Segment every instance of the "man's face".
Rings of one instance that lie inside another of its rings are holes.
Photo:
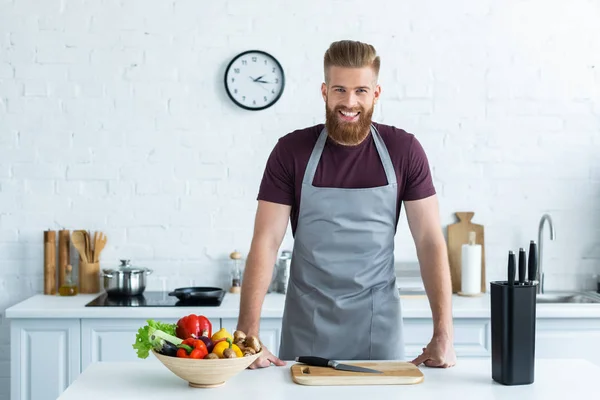
[[[357,145],[368,135],[375,103],[379,97],[381,89],[376,83],[376,75],[371,67],[357,68],[332,67],[329,68],[329,84],[322,83],[322,94],[326,104],[326,126],[330,137],[337,142],[346,145]]]

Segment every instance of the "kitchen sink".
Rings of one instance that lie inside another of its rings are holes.
[[[582,292],[547,292],[545,293],[536,295],[536,299],[537,303],[553,303],[557,304],[564,303],[600,303],[600,296],[592,293]]]

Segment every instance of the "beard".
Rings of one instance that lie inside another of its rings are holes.
[[[343,106],[338,106],[331,110],[326,103],[326,127],[329,135],[334,141],[343,145],[356,145],[360,143],[366,138],[369,133],[374,109],[374,102],[368,110],[360,106],[350,109]],[[344,111],[354,113],[359,111],[358,120],[353,122],[349,122],[343,121],[340,117],[340,111]]]

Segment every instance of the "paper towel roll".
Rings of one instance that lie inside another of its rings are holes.
[[[462,246],[461,257],[461,290],[462,294],[479,294],[481,291],[481,280],[482,258],[482,246],[474,243],[475,241],[473,237],[469,244],[465,244]]]

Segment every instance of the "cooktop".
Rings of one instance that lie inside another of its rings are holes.
[[[218,297],[200,298],[196,298],[188,300],[181,300],[174,296],[170,296],[169,292],[157,291],[145,291],[142,295],[134,296],[118,296],[112,295],[110,297],[107,293],[103,293],[90,302],[86,304],[86,307],[190,307],[194,306],[211,307],[216,307],[221,305],[225,292],[221,293]]]

